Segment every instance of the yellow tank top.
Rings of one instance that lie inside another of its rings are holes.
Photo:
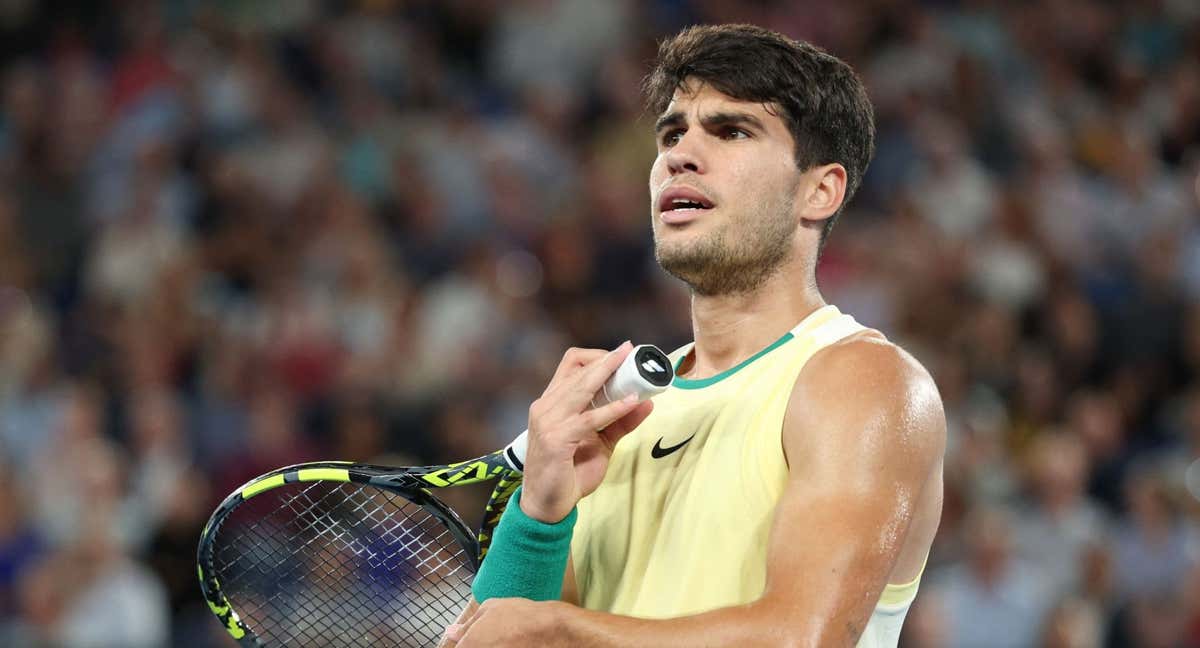
[[[641,618],[672,618],[751,602],[761,597],[766,581],[767,544],[775,507],[783,491],[788,470],[783,453],[781,435],[783,417],[795,382],[806,361],[819,350],[865,328],[830,305],[815,311],[776,342],[735,367],[704,380],[676,379],[673,387],[655,397],[654,412],[617,445],[602,485],[580,503],[571,552],[582,607]],[[918,583],[888,586],[859,646],[893,645]],[[670,354],[676,367],[692,348],[690,344]]]

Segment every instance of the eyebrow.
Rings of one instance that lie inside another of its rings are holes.
[[[702,117],[700,121],[705,128],[734,125],[748,125],[760,131],[765,131],[765,127],[759,119],[749,113],[741,112],[717,112]],[[683,113],[679,111],[675,111],[662,116],[656,121],[655,128],[656,134],[666,128],[686,124],[686,119]]]

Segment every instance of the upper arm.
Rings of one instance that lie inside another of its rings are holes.
[[[807,363],[795,385],[784,422],[783,445],[789,464],[789,480],[777,507],[768,554],[767,588],[762,601],[792,619],[803,635],[821,645],[853,643],[864,628],[900,552],[928,481],[940,463],[945,441],[945,423],[940,400],[931,378],[917,362],[897,347],[878,339],[861,338],[823,349]]]

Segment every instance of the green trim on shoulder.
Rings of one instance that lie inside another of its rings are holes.
[[[707,378],[692,380],[676,376],[673,381],[672,386],[676,388],[688,390],[699,389],[710,386],[730,376],[749,365],[763,356],[794,338],[794,334],[789,331],[773,343],[737,365],[731,368]],[[686,352],[676,364],[674,369],[677,373],[688,354]]]

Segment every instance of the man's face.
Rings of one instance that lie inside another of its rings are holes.
[[[793,255],[793,239],[800,220],[794,206],[802,175],[796,167],[793,140],[783,120],[760,103],[735,100],[704,83],[690,79],[676,93],[655,127],[658,153],[650,174],[651,212],[657,259],[663,268],[692,287],[698,295],[744,294],[757,288]]]

